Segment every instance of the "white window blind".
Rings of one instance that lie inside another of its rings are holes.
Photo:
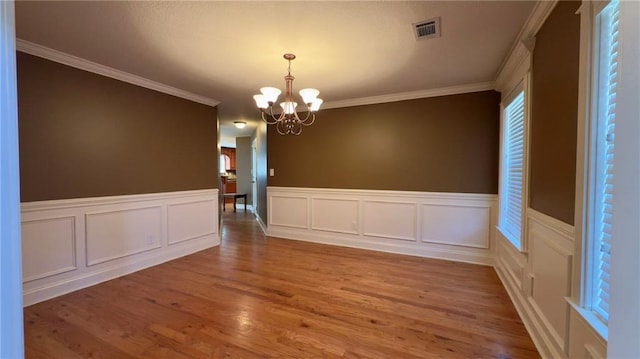
[[[523,176],[524,144],[524,91],[522,91],[504,108],[503,153],[503,163],[501,183],[502,188],[501,195],[500,228],[504,235],[510,241],[518,248],[520,248],[520,244],[522,221]]]
[[[594,184],[594,204],[593,253],[594,263],[592,263],[592,309],[598,317],[606,323],[608,321],[609,303],[610,257],[611,248],[613,179],[616,94],[618,78],[617,62],[618,54],[618,24],[619,6],[618,1],[613,1],[599,14],[599,35],[597,61],[598,67],[597,108],[595,148]]]

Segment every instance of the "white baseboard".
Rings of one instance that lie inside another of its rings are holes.
[[[384,252],[423,257],[455,261],[492,266],[494,262],[493,256],[489,253],[474,253],[449,247],[434,247],[413,245],[408,243],[395,243],[368,241],[335,233],[330,234],[328,233],[306,232],[268,227],[268,236],[317,243]]]
[[[355,190],[277,187],[268,187],[268,223],[267,232],[269,236],[410,255],[460,261],[493,266],[494,260],[493,251],[495,234],[496,194],[438,193],[399,191]]]
[[[257,212],[254,212],[254,214],[259,225],[262,231],[266,236],[267,234],[267,227],[260,216]]]
[[[218,189],[204,190],[47,201],[22,203],[23,293],[24,305],[29,305],[83,288],[220,244],[218,225]]]

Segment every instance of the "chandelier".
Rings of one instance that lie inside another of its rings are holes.
[[[275,124],[279,134],[284,135],[299,135],[302,130],[302,126],[310,126],[315,120],[315,116],[323,100],[317,97],[320,94],[318,90],[311,88],[302,89],[299,92],[303,102],[306,106],[306,114],[302,120],[296,110],[298,103],[294,101],[292,91],[292,83],[294,78],[291,74],[291,61],[295,59],[295,54],[287,53],[283,56],[288,62],[288,73],[284,78],[286,83],[285,88],[285,96],[284,101],[279,104],[283,111],[279,115],[274,113],[273,107],[282,91],[274,87],[264,87],[260,89],[261,94],[252,96],[261,112],[262,119],[267,123],[271,125]]]

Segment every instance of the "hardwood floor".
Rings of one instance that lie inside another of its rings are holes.
[[[27,358],[354,358],[538,358],[538,354],[493,268],[468,264],[375,252],[265,237],[248,212],[224,213],[223,242],[220,246],[25,308],[25,337]]]

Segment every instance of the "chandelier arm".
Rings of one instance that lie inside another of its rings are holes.
[[[314,112],[312,115],[310,111],[305,121],[304,121],[300,123],[306,126],[309,126],[313,124],[314,123],[316,118],[316,114]],[[309,117],[310,114],[311,120],[309,121],[307,121]]]
[[[292,132],[292,134],[297,136],[301,134],[302,130],[302,126],[298,125],[297,130],[298,131]]]
[[[269,118],[273,118],[273,115],[266,114],[266,111],[262,110],[261,111],[261,116],[263,121],[269,125],[272,125],[277,123],[278,122],[275,118],[274,121],[270,121]]]
[[[289,133],[288,132],[286,124],[285,125],[286,120],[281,120],[283,121],[279,121],[276,125],[277,132],[281,135],[285,135]]]
[[[293,119],[291,119],[297,123],[298,122],[302,122],[302,121],[299,117],[297,111],[294,110],[293,115]]]
[[[273,112],[273,105],[269,106],[269,113],[265,113],[268,111],[261,109],[262,118],[264,122],[270,125],[276,124],[277,123],[281,121],[284,117],[284,113],[280,114],[280,116],[276,117]]]
[[[281,122],[286,116],[285,111],[284,111],[276,118],[277,117],[273,115],[273,105],[271,108],[272,116],[272,118],[277,122]]]
[[[289,134],[298,135],[301,133],[302,129],[301,123],[298,118],[298,120],[292,120],[288,133]]]
[[[304,125],[311,125],[309,124],[311,123],[307,124],[307,122],[311,115],[312,111],[309,110],[309,107],[307,107],[306,116],[304,119],[299,121]],[[312,121],[313,123],[313,120]]]

